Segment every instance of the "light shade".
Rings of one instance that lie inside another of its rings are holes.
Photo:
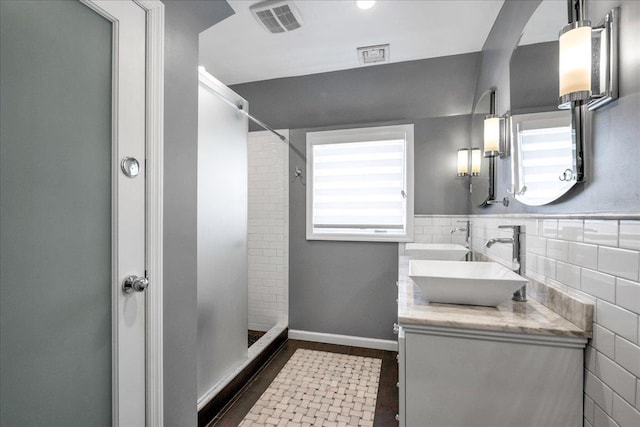
[[[470,150],[466,148],[458,149],[457,164],[457,176],[465,176],[469,175],[469,152]]]
[[[500,117],[487,117],[484,121],[484,151],[486,156],[494,156],[500,153]]]
[[[559,89],[560,105],[572,101],[588,100],[591,96],[592,80],[591,82],[592,70],[592,31],[590,21],[579,21],[565,27],[560,33],[559,42]]]
[[[480,175],[481,169],[481,164],[482,158],[481,151],[479,148],[475,148],[471,150],[471,174],[472,176],[476,176]]]
[[[356,4],[359,8],[364,10],[372,8],[375,4],[376,1],[374,0],[356,0]]]

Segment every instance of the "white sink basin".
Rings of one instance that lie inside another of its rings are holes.
[[[405,243],[405,251],[412,259],[423,260],[450,260],[452,261],[463,260],[469,250],[463,246],[458,244],[438,244],[416,243]]]
[[[496,306],[510,298],[515,291],[525,285],[528,280],[498,263],[490,262],[436,261],[430,260],[410,260],[409,265],[409,276],[417,285],[421,289],[426,300],[430,302],[487,306]]]

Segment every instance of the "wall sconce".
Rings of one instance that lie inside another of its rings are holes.
[[[591,70],[592,30],[590,21],[578,21],[564,27],[560,32],[559,43],[559,105],[568,105],[569,102],[590,100],[591,95]]]
[[[457,176],[460,177],[469,176],[469,154],[470,150],[467,148],[458,149],[457,156]]]
[[[571,109],[572,125],[572,136],[575,147],[575,182],[585,182],[585,138],[588,130],[586,116],[588,112],[595,110],[618,98],[618,37],[619,7],[609,11],[601,23],[594,28],[584,15],[584,0],[567,0],[569,14],[568,18],[569,24],[560,31],[559,42],[559,109]]]
[[[510,134],[507,128],[508,116],[506,113],[504,116],[500,116],[490,115],[485,118],[484,123],[484,136],[483,145],[484,157],[495,157],[506,158],[510,153],[509,139]]]
[[[492,115],[486,117],[484,121],[484,153],[485,157],[494,157],[500,154],[500,140],[501,134],[500,129],[501,127],[500,118]]]
[[[457,177],[476,176],[480,175],[481,165],[481,150],[477,148],[470,149],[466,148],[460,148],[457,153]]]
[[[479,176],[481,171],[482,151],[478,148],[473,148],[471,151],[471,176]]]
[[[497,157],[503,158],[508,156],[509,151],[509,147],[507,143],[509,131],[507,133],[507,115],[501,117],[496,115],[496,94],[493,90],[490,95],[490,114],[484,118],[484,128],[483,149],[484,157],[489,158],[488,175],[488,197],[484,205],[502,204],[507,207],[510,200],[506,197],[501,200],[495,200],[495,191],[497,176]]]
[[[485,117],[484,122],[484,132],[483,145],[484,157],[494,157],[498,156],[501,158],[508,156],[509,148],[507,143],[506,143],[508,135],[506,131],[506,116],[497,116],[495,113],[496,104],[495,99],[495,91],[491,92],[490,107],[490,114]]]
[[[618,98],[618,42],[619,8],[612,9],[597,26],[592,27],[591,21],[585,19],[584,12],[584,0],[568,0],[569,24],[560,31],[559,40],[559,107],[564,110],[578,105],[587,104],[589,110],[595,110]]]

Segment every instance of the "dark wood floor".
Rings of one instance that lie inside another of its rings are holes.
[[[383,359],[374,420],[374,427],[388,427],[397,425],[395,417],[398,412],[398,390],[396,385],[398,381],[398,366],[395,352],[319,343],[293,340],[288,340],[280,349],[269,362],[229,404],[209,425],[228,427],[237,426],[277,375],[295,351],[299,348],[378,358]]]

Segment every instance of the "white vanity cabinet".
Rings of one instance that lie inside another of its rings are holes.
[[[413,427],[473,427],[529,426],[562,427],[583,426],[583,352],[586,341],[585,337],[542,335],[401,323],[399,334],[399,385],[400,389],[399,416],[400,426]]]
[[[551,289],[540,288],[540,296],[554,296],[546,300],[548,307],[531,296],[527,302],[504,301],[496,307],[429,303],[408,275],[409,260],[401,256],[399,260],[398,300],[399,423],[401,427],[580,427],[583,423],[583,402],[584,348],[591,334],[593,321],[593,305]]]

